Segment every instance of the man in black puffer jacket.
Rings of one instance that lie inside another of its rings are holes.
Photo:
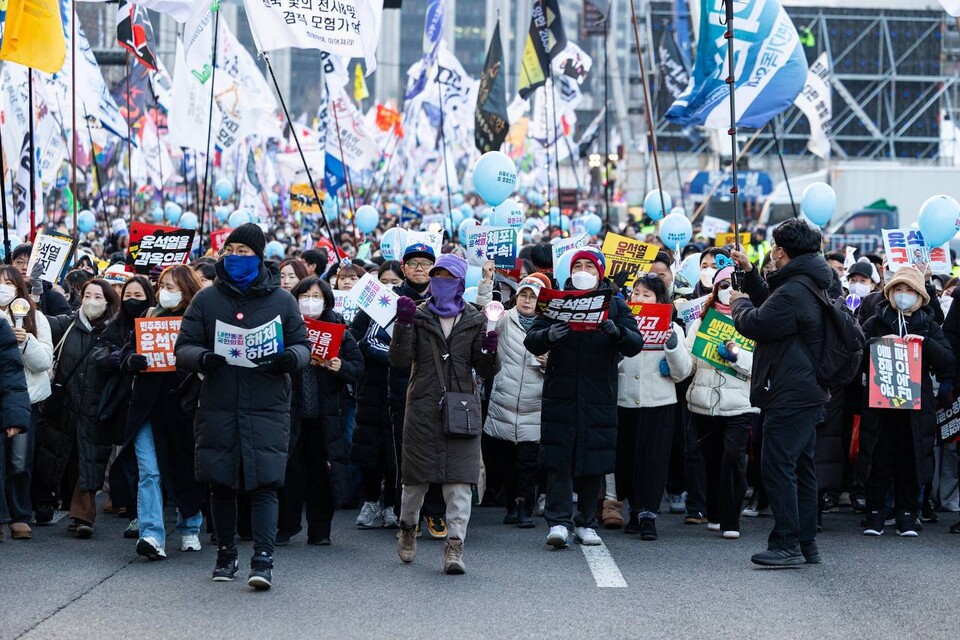
[[[821,561],[816,545],[818,498],[814,458],[817,425],[831,394],[817,380],[817,366],[823,346],[826,319],[824,306],[818,297],[831,286],[834,272],[820,253],[821,233],[800,219],[790,219],[775,229],[770,255],[777,269],[764,283],[753,268],[745,274],[743,292],[735,291],[731,297],[731,308],[737,331],[744,336],[757,342],[753,363],[751,403],[764,411],[762,457],[762,474],[775,520],[768,542],[768,550],[752,557],[753,563],[768,566],[787,566]],[[746,272],[749,265],[739,261]]]

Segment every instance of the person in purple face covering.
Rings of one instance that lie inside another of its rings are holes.
[[[443,254],[430,271],[430,299],[417,305],[408,296],[398,299],[394,333],[389,352],[390,366],[411,368],[403,430],[401,471],[402,491],[400,517],[399,556],[404,563],[413,562],[416,554],[416,529],[422,503],[431,483],[441,484],[446,506],[447,539],[444,552],[444,571],[449,574],[464,574],[463,547],[472,504],[472,486],[480,480],[480,437],[464,438],[449,437],[444,430],[440,404],[444,391],[477,394],[474,371],[488,380],[497,373],[497,331],[486,332],[486,320],[479,308],[463,301],[467,261],[450,254]],[[440,358],[440,371],[433,355],[436,347]]]

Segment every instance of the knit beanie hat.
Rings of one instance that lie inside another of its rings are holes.
[[[224,246],[233,243],[239,243],[245,245],[251,249],[258,257],[263,258],[266,244],[265,236],[262,230],[257,224],[251,223],[244,223],[236,228],[229,234],[224,242]]]
[[[920,301],[918,308],[927,305],[930,301],[930,297],[926,290],[923,273],[918,269],[912,266],[904,266],[897,270],[893,276],[886,283],[884,289],[884,295],[889,301],[891,290],[898,284],[905,284],[918,294]]]
[[[605,276],[605,258],[602,253],[588,249],[582,249],[573,254],[570,262],[571,270],[574,264],[579,260],[586,259],[593,263],[598,273],[598,277],[601,281]]]
[[[521,281],[521,285],[525,281],[532,279],[534,279],[540,282],[542,288],[552,289],[552,284],[550,279],[547,275],[538,272],[530,274],[525,278]]]
[[[460,257],[452,254],[447,253],[440,256],[436,261],[429,274],[432,278],[437,269],[443,268],[460,280],[465,281],[467,268],[467,261]]]

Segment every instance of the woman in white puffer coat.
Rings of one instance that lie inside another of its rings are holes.
[[[723,347],[717,352],[737,374],[732,376],[694,357],[694,376],[687,394],[688,408],[692,415],[703,453],[706,470],[707,508],[708,530],[722,532],[722,538],[739,539],[739,520],[743,499],[746,491],[745,458],[753,418],[760,410],[750,404],[750,393],[753,353],[741,348],[738,354],[732,354]],[[733,266],[723,266],[714,277],[714,288],[704,307],[704,314],[712,307],[728,317],[733,270]],[[688,326],[687,347],[692,350],[701,322],[697,319]]]
[[[655,523],[666,483],[673,440],[677,401],[676,384],[687,378],[692,370],[692,361],[684,340],[684,330],[674,322],[664,345],[622,360],[618,367],[618,432],[616,470],[617,499],[630,502],[630,518],[623,531],[629,534],[640,533],[642,540],[657,540]],[[631,297],[631,303],[670,304],[669,294],[663,281],[655,273],[637,279]]]
[[[492,466],[491,473],[497,473],[503,480],[507,513],[502,522],[525,528],[535,527],[532,515],[536,500],[543,377],[547,356],[535,356],[526,350],[524,343],[527,331],[536,317],[536,301],[541,288],[550,286],[547,278],[538,273],[520,281],[515,306],[508,310],[497,323],[499,372],[493,381],[487,418],[484,425],[486,461]]]

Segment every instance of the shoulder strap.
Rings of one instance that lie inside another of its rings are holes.
[[[430,335],[429,338],[435,364],[440,382],[442,392],[447,393],[446,384],[446,380],[443,369],[438,347],[437,345],[435,336]]]
[[[74,319],[65,331],[63,335],[54,348],[53,353],[55,359],[58,359],[61,352],[66,339],[69,333],[77,322]]]
[[[825,290],[821,289],[815,289],[813,285],[805,278],[802,278],[797,281],[808,290],[814,294],[816,298],[826,306],[832,306],[826,296]]]

